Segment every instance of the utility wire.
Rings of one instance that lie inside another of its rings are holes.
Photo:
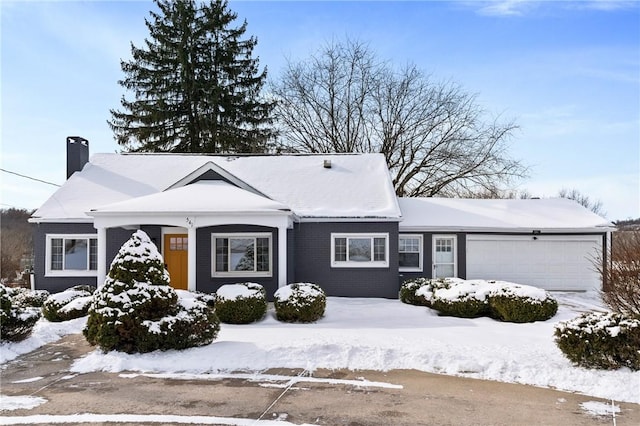
[[[24,178],[43,183],[51,185],[58,187],[62,186],[61,185],[43,180],[11,171],[1,168],[0,167],[0,171],[19,176]]]

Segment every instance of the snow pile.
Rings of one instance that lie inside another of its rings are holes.
[[[0,411],[8,411],[24,409],[32,409],[48,401],[44,398],[32,396],[14,396],[0,395]]]
[[[557,322],[573,318],[581,311],[602,306],[597,293],[558,294],[563,303],[553,320],[522,324],[498,322],[487,318],[469,319],[439,316],[434,310],[404,304],[397,300],[328,297],[325,316],[314,323],[304,324],[278,322],[272,310],[262,321],[247,325],[224,325],[217,340],[208,346],[179,351],[156,352],[134,355],[117,352],[103,353],[96,350],[73,364],[72,371],[79,373],[98,371],[122,372],[131,371],[184,374],[207,374],[240,371],[257,372],[275,368],[338,369],[367,370],[416,369],[421,371],[532,385],[582,393],[596,397],[640,403],[640,373],[625,368],[609,371],[574,367],[554,344],[553,333]]]
[[[261,285],[254,283],[243,283],[241,284],[230,284],[221,286],[216,292],[216,295],[220,300],[235,301],[239,299],[247,298],[260,297],[264,289]]]
[[[73,320],[57,323],[50,322],[44,319],[40,319],[35,325],[30,336],[24,340],[19,342],[4,342],[0,344],[0,365],[8,362],[23,354],[30,352],[46,344],[58,340],[64,336],[70,334],[80,334],[86,323],[86,317]]]
[[[613,403],[609,404],[596,401],[586,401],[588,402],[581,403],[580,407],[589,414],[593,416],[616,416],[614,415],[621,412],[620,407]]]

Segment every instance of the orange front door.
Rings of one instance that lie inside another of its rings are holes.
[[[172,287],[176,289],[187,289],[187,280],[188,258],[187,254],[188,240],[187,234],[164,234],[164,257],[170,276],[170,282]]]

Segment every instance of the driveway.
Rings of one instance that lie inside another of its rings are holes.
[[[4,365],[1,371],[1,392],[3,396],[30,396],[43,398],[47,401],[31,409],[20,409],[1,412],[0,425],[31,421],[23,416],[91,413],[95,416],[75,417],[40,417],[41,424],[67,420],[67,424],[76,424],[83,420],[101,424],[154,424],[198,423],[198,416],[202,416],[200,422],[210,424],[219,418],[221,424],[252,424],[256,419],[285,421],[294,424],[352,425],[600,425],[613,423],[612,416],[596,416],[580,407],[582,403],[597,401],[606,404],[611,403],[597,398],[535,387],[430,374],[412,370],[376,371],[314,371],[312,377],[302,370],[271,370],[259,376],[232,374],[220,376],[170,376],[133,374],[93,373],[76,375],[69,372],[71,363],[92,349],[81,335],[70,335]],[[621,408],[614,421],[620,426],[640,424],[640,404],[616,403]],[[98,417],[97,415],[130,415],[118,417]],[[133,418],[133,414],[157,416]]]

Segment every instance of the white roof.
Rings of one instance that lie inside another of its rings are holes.
[[[403,215],[403,220],[400,224],[400,230],[476,231],[528,231],[537,230],[556,231],[595,230],[604,231],[613,227],[611,223],[590,211],[574,201],[560,198],[540,199],[464,199],[442,198],[400,198],[399,202]]]
[[[203,180],[181,187],[111,204],[94,209],[89,215],[97,215],[105,213],[143,213],[150,212],[157,213],[204,212],[260,212],[289,211],[288,207],[283,204],[241,189],[224,181],[207,181]]]
[[[144,200],[139,203],[132,200],[166,191],[179,199],[183,192],[174,192],[175,188],[190,183],[184,179],[195,173],[210,168],[234,182],[244,183],[243,189],[255,189],[258,193],[290,209],[300,218],[373,218],[398,220],[401,215],[384,157],[380,154],[364,154],[342,155],[338,154],[265,156],[221,156],[162,154],[95,154],[83,170],[72,175],[33,215],[33,221],[93,221],[84,213],[115,203],[131,201],[119,207],[126,209],[142,208]],[[151,198],[154,203],[168,202],[167,195]],[[324,160],[331,160],[331,168],[323,168]],[[205,207],[196,203],[192,207]]]

